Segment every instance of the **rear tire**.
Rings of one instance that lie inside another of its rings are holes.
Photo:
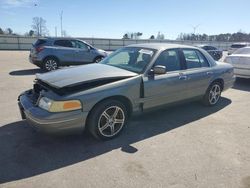
[[[113,138],[119,135],[122,131],[128,120],[128,115],[127,110],[124,104],[119,101],[111,99],[109,99],[97,104],[91,112],[90,116],[88,118],[87,124],[89,132],[95,137],[95,138],[103,140],[108,140]]]
[[[49,57],[51,58],[46,58],[43,62],[43,64],[42,69],[46,71],[52,71],[58,69],[59,63],[57,59],[55,58]]]
[[[221,83],[219,82],[213,82],[208,88],[205,95],[204,94],[203,100],[203,104],[207,106],[215,106],[218,102],[220,100],[222,89]]]

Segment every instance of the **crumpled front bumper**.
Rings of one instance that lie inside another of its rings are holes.
[[[88,113],[86,112],[82,112],[81,110],[77,110],[68,112],[64,112],[54,113],[46,111],[35,105],[29,97],[27,93],[27,92],[21,94],[18,98],[18,104],[22,118],[22,119],[26,119],[29,125],[36,129],[36,130],[47,133],[60,134],[82,133],[85,127],[85,125]]]

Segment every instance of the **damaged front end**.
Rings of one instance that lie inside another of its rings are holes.
[[[39,97],[39,95],[42,90],[47,91],[49,91],[50,90],[59,95],[62,96],[69,94],[75,93],[83,91],[105,85],[111,83],[119,81],[125,79],[132,77],[130,76],[124,76],[122,77],[115,77],[105,78],[93,80],[86,81],[72,84],[68,85],[58,88],[50,85],[50,84],[38,79],[36,80],[32,90],[35,98]]]

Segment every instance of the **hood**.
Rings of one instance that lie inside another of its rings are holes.
[[[105,57],[109,54],[107,52],[101,49],[96,49],[98,52],[99,53],[103,56]]]
[[[36,76],[37,80],[39,80],[55,88],[62,88],[67,86],[73,86],[81,84],[94,82],[96,83],[105,81],[105,83],[110,81],[114,81],[131,77],[138,75],[138,74],[122,69],[115,67],[107,65],[101,64],[87,64],[89,65],[75,66],[77,67],[67,68],[63,69],[52,72],[41,74],[37,74]]]
[[[107,52],[101,49],[98,49],[96,50],[102,53],[106,53]]]

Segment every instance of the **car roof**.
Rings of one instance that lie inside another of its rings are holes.
[[[54,40],[79,40],[84,41],[78,38],[68,37],[46,37],[44,38],[38,38],[41,39]]]
[[[200,47],[206,47],[204,46],[210,47],[214,47],[214,46],[206,44],[200,44],[195,46]]]
[[[157,50],[161,50],[175,48],[188,48],[197,49],[197,47],[185,45],[178,44],[168,43],[143,43],[139,44],[133,44],[126,47],[133,47],[148,48]]]

